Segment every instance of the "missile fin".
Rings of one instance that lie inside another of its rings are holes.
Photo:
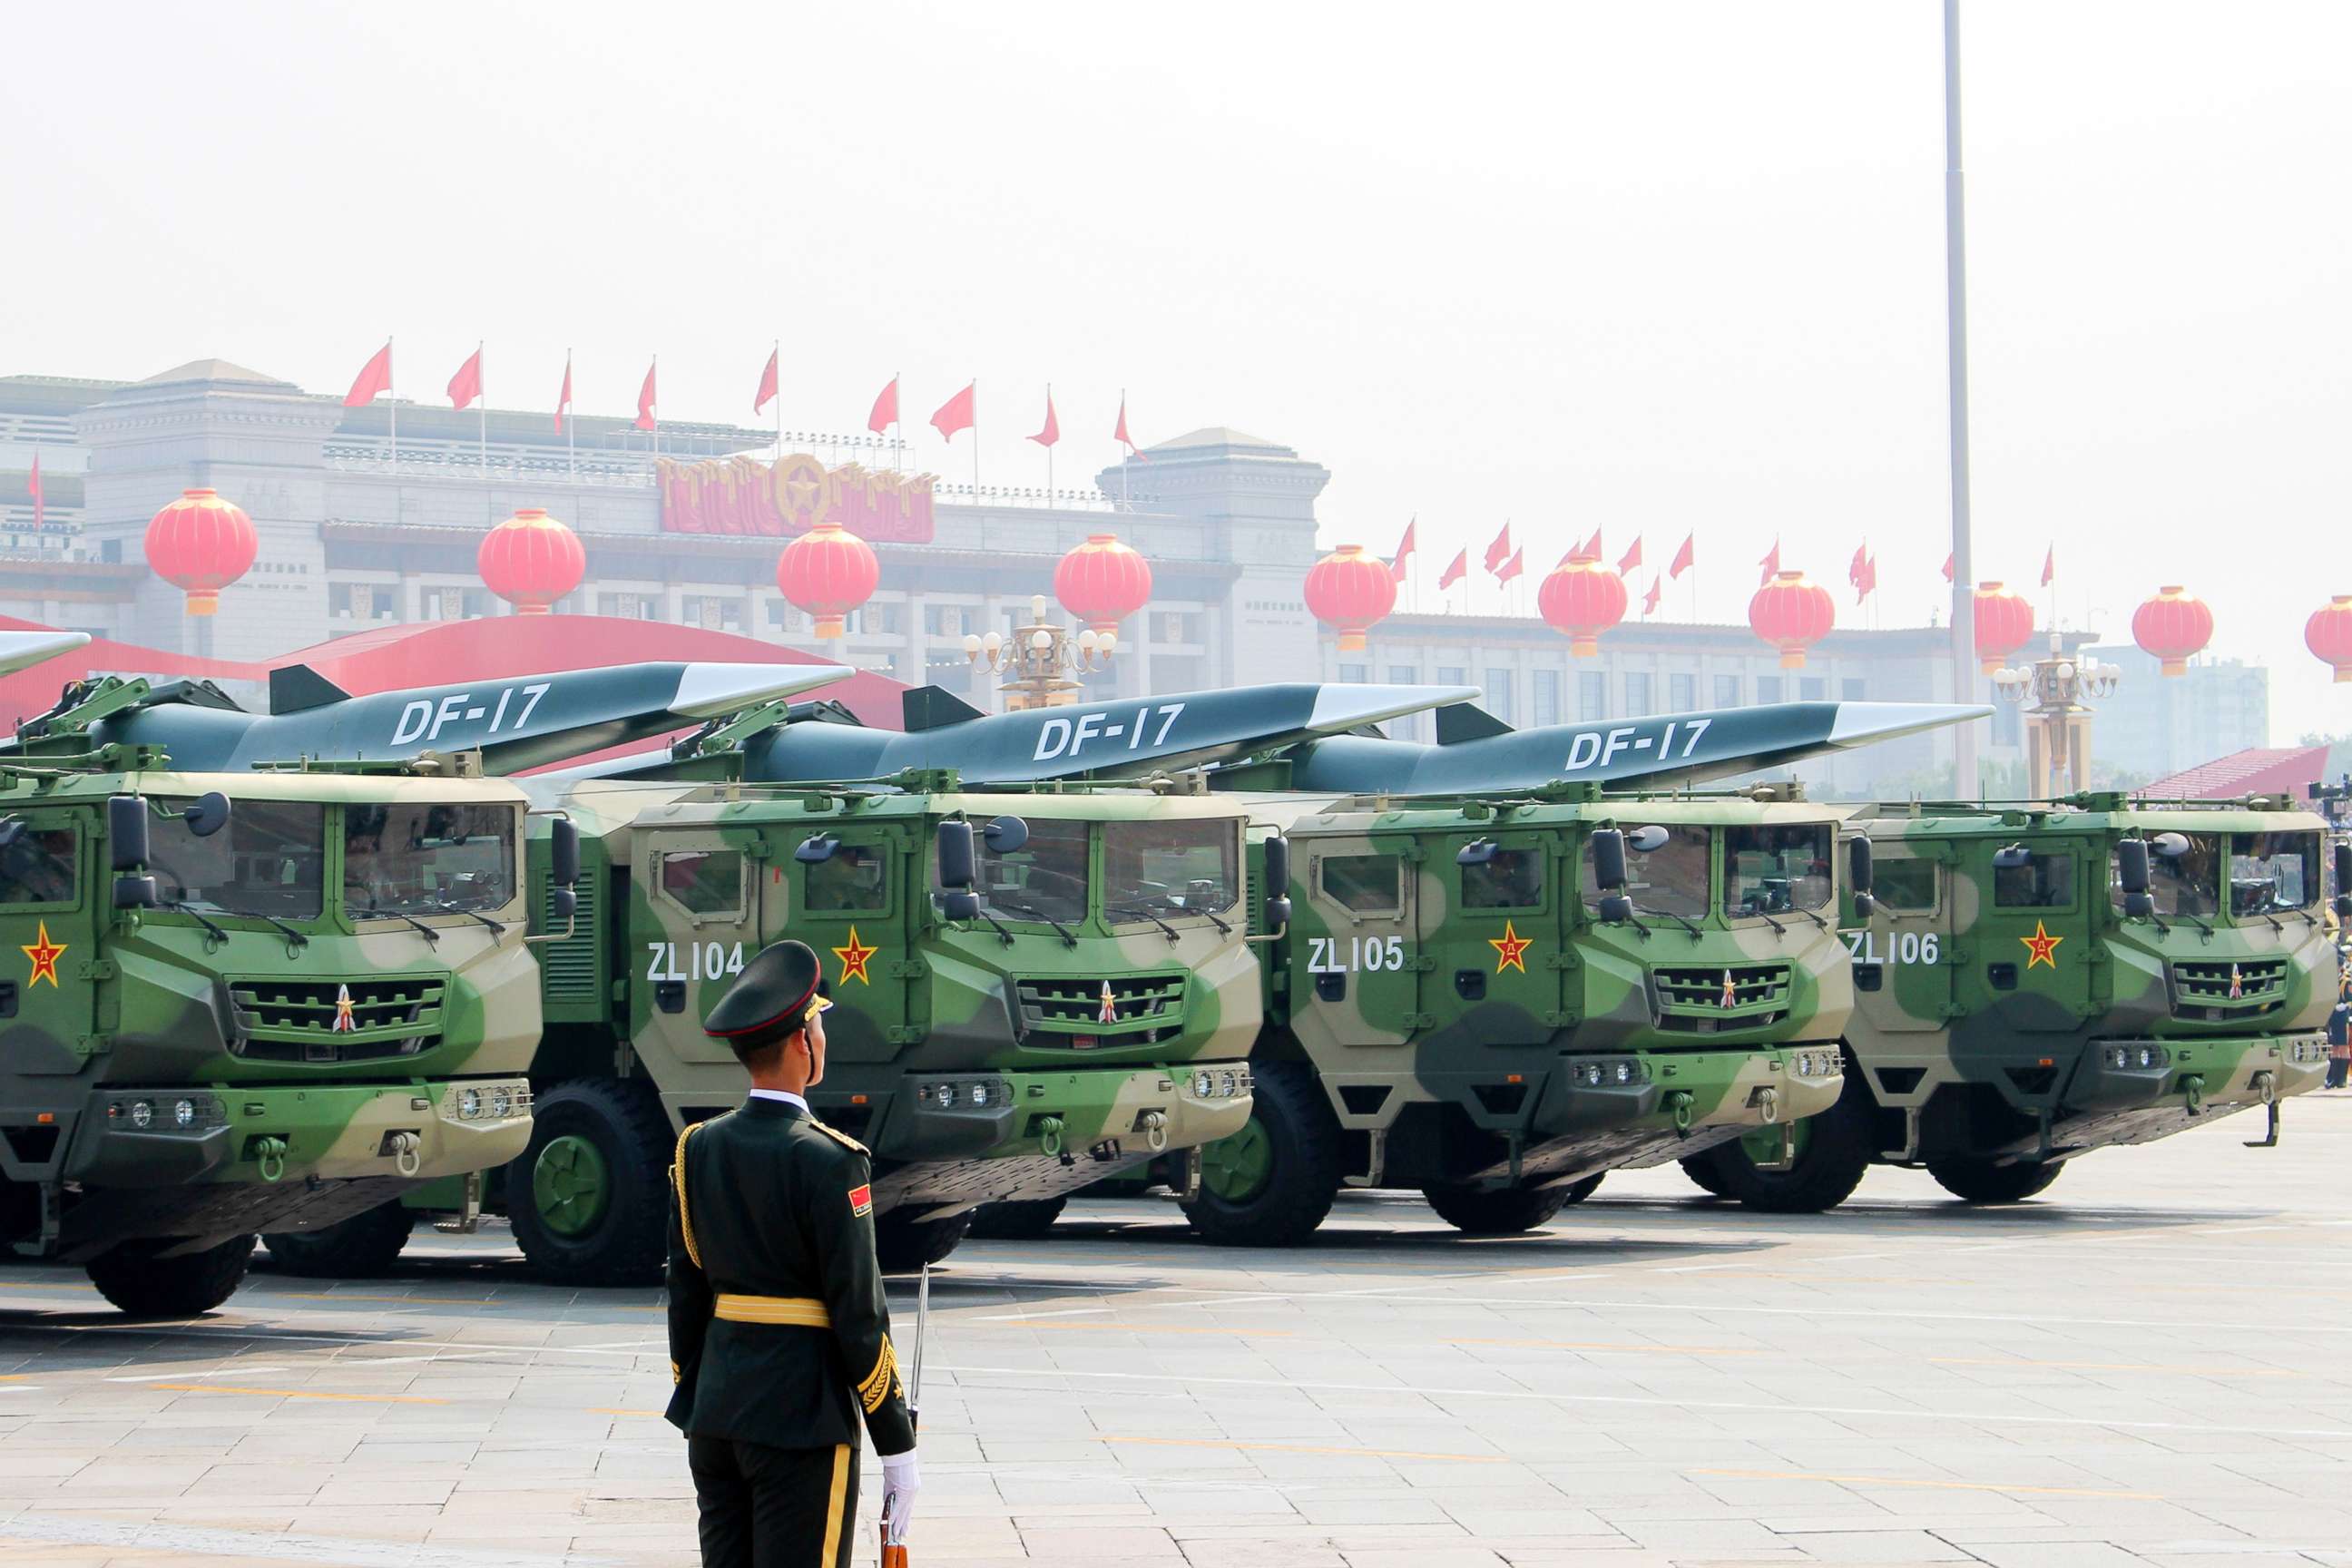
[[[268,687],[270,712],[275,716],[299,712],[350,700],[352,695],[306,665],[295,664],[270,669]]]
[[[902,728],[910,733],[939,729],[984,717],[982,711],[934,684],[908,689],[902,695]]]
[[[1435,714],[1435,742],[1439,747],[1515,732],[1512,726],[1473,704],[1458,703],[1438,709]]]

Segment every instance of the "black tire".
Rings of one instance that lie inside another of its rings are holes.
[[[1860,1073],[1849,1067],[1843,1091],[1832,1108],[1801,1123],[1805,1139],[1790,1169],[1784,1171],[1760,1171],[1739,1139],[1720,1144],[1682,1163],[1686,1171],[1704,1165],[1714,1180],[1700,1180],[1700,1185],[1759,1212],[1777,1214],[1822,1213],[1843,1203],[1855,1190],[1872,1162],[1868,1090]]]
[[[295,1233],[264,1233],[262,1238],[278,1272],[291,1276],[333,1279],[366,1279],[389,1273],[410,1237],[416,1215],[395,1199],[317,1230]]]
[[[206,1249],[165,1259],[154,1254],[174,1243],[169,1238],[131,1241],[118,1246],[88,1263],[87,1275],[104,1298],[126,1314],[142,1317],[177,1318],[195,1316],[214,1310],[227,1300],[245,1278],[255,1247],[255,1237],[247,1234]]]
[[[1045,1237],[1067,1205],[1066,1195],[1046,1199],[1000,1201],[981,1205],[969,1234],[978,1238],[1026,1240]]]
[[[2063,1162],[2054,1161],[2038,1164],[2021,1162],[2001,1166],[1982,1156],[1949,1156],[1927,1162],[1930,1175],[1950,1194],[1971,1205],[1987,1205],[2014,1204],[2033,1196],[2050,1187],[2063,1169]]]
[[[589,1287],[640,1287],[659,1283],[666,1261],[669,1160],[676,1142],[656,1091],[642,1082],[591,1079],[560,1083],[535,1100],[530,1144],[505,1171],[505,1202],[516,1240],[536,1273],[555,1283]],[[597,1199],[583,1198],[593,1166]],[[541,1176],[553,1197],[542,1213]]]
[[[877,1254],[880,1271],[886,1274],[910,1274],[947,1258],[973,1228],[976,1211],[968,1210],[944,1220],[917,1221],[900,1217],[901,1210],[877,1216],[876,1224]]]
[[[1524,1187],[1482,1190],[1460,1185],[1434,1185],[1423,1188],[1424,1196],[1441,1218],[1469,1235],[1515,1235],[1542,1226],[1570,1203],[1580,1201],[1601,1184],[1597,1174],[1567,1186],[1549,1189]]]
[[[1271,1062],[1254,1067],[1252,1120],[1270,1168],[1262,1184],[1239,1197],[1222,1194],[1204,1181],[1197,1197],[1181,1205],[1187,1216],[1206,1242],[1224,1246],[1278,1247],[1299,1245],[1313,1234],[1328,1213],[1341,1183],[1339,1129],[1312,1068],[1295,1062]]]
[[[1710,1156],[1711,1151],[1679,1162],[1683,1173],[1705,1192],[1716,1197],[1727,1198],[1733,1195]]]

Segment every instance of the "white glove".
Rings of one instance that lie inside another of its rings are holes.
[[[893,1544],[903,1542],[912,1512],[915,1494],[920,1489],[919,1468],[915,1449],[909,1449],[902,1454],[883,1457],[883,1518],[885,1540]]]

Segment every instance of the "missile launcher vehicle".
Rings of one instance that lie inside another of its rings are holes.
[[[2101,793],[2054,805],[1929,804],[1852,809],[1841,835],[1875,865],[1863,898],[1847,897],[1841,920],[1855,986],[1843,1095],[1833,1110],[1796,1128],[1793,1150],[1761,1168],[1749,1143],[1720,1145],[1685,1163],[1706,1189],[1769,1212],[1815,1212],[1843,1201],[1873,1163],[1924,1168],[1952,1194],[1975,1205],[2018,1202],[2047,1189],[2069,1160],[2105,1146],[2151,1142],[2244,1110],[2265,1109],[2264,1147],[2277,1141],[2282,1100],[2318,1086],[2325,1070],[2324,1023],[2336,995],[2338,958],[2323,923],[2323,820],[2283,798],[2158,803]],[[2352,886],[2352,847],[2332,850],[2337,886]]]

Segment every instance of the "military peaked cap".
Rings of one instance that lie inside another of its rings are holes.
[[[713,1007],[703,1026],[709,1036],[726,1039],[739,1055],[759,1051],[800,1029],[810,1012],[828,1005],[829,988],[816,953],[803,942],[787,939],[767,947],[751,959]]]

